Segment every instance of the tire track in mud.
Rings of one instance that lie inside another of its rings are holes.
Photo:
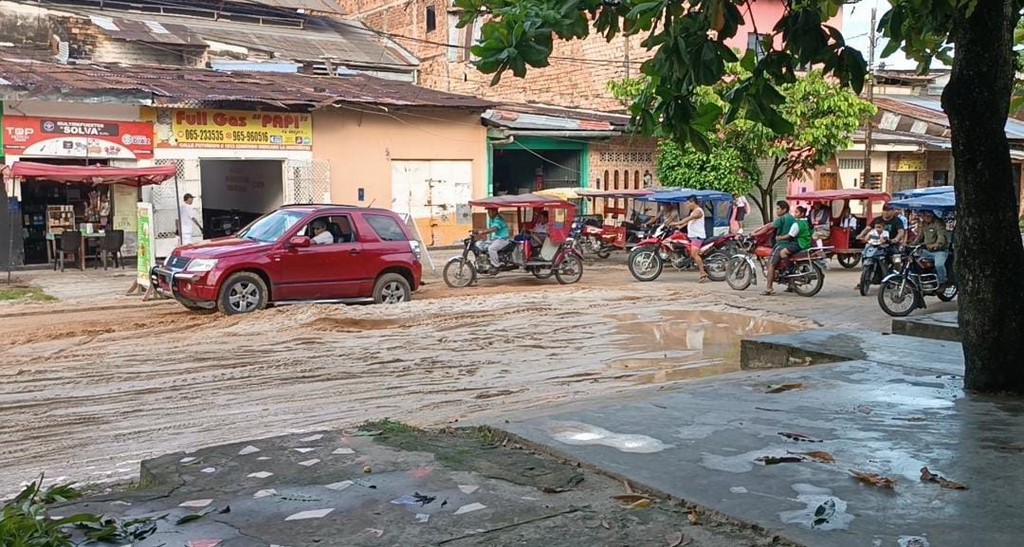
[[[128,313],[117,319],[128,327],[110,330],[109,323],[77,328],[72,325],[2,341],[5,364],[0,366],[0,418],[7,426],[0,435],[0,498],[39,472],[81,480],[114,480],[134,477],[136,467],[124,472],[122,463],[169,452],[317,428],[338,428],[389,416],[420,425],[436,425],[503,410],[526,409],[568,399],[602,396],[644,387],[636,379],[652,371],[641,367],[626,370],[612,366],[616,359],[665,343],[642,338],[663,313],[683,307],[700,292],[683,290],[662,291],[646,300],[620,290],[597,288],[554,288],[539,292],[510,292],[416,301],[400,306],[293,306],[271,309],[243,318],[163,312],[150,316]],[[665,345],[663,354],[687,354]],[[683,332],[657,335],[685,339]],[[105,332],[83,335],[89,328]]]

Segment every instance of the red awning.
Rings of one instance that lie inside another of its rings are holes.
[[[130,168],[99,166],[77,166],[55,165],[31,162],[19,161],[12,165],[12,176],[26,180],[48,180],[67,183],[116,184],[139,186],[159,184],[176,176],[176,167],[172,165],[164,165],[149,167]]]

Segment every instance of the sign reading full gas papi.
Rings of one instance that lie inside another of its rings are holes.
[[[155,121],[155,148],[201,148],[303,150],[310,150],[312,145],[312,117],[307,113],[228,111],[224,110],[193,110],[149,109],[145,116]]]

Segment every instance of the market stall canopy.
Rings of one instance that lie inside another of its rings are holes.
[[[941,193],[933,193],[905,199],[895,200],[889,203],[896,208],[916,211],[931,210],[940,213],[944,213],[954,210],[956,205],[955,194],[952,192],[945,192]]]
[[[124,167],[54,165],[31,162],[19,161],[12,164],[12,176],[26,180],[46,180],[66,183],[91,184],[122,184],[136,187],[141,186],[159,184],[176,176],[177,171],[175,165],[164,165],[149,167],[123,168]]]
[[[495,196],[471,201],[468,203],[472,206],[487,208],[530,208],[553,207],[576,208],[573,204],[564,200],[552,197],[530,193],[525,194]]]
[[[941,186],[937,187],[920,188],[896,192],[893,193],[893,199],[904,199],[936,194],[953,193],[955,188],[952,186]]]
[[[656,202],[661,203],[681,203],[686,201],[692,196],[696,197],[700,202],[706,202],[710,201],[717,202],[727,201],[731,202],[733,198],[731,194],[725,192],[710,190],[702,190],[679,188],[668,191],[658,191],[645,196],[638,197],[639,200]]]
[[[583,195],[582,193],[586,189],[579,187],[573,188],[552,188],[541,190],[534,193],[537,195],[548,197],[553,197],[558,199],[567,200],[579,199]]]
[[[839,200],[858,200],[881,201],[886,202],[890,200],[890,196],[885,192],[878,190],[853,188],[849,189],[823,190],[806,192],[788,196],[787,199],[792,200],[815,202],[829,202]]]

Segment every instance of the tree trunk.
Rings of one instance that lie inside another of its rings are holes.
[[[1012,0],[980,0],[972,16],[955,21],[955,52],[950,81],[943,92],[942,103],[950,121],[956,175],[955,188],[957,204],[955,264],[959,298],[959,320],[965,358],[965,388],[988,393],[1006,392],[1024,393],[1024,367],[1020,364],[1024,349],[1024,254],[1017,219],[1019,196],[1014,195],[1011,163],[1005,129],[1014,75],[1013,30],[1017,19]]]
[[[783,166],[781,160],[776,159],[773,163],[773,167],[765,185],[758,182],[755,186],[760,195],[760,203],[756,203],[760,210],[762,217],[764,223],[771,223],[774,217],[774,200],[772,195],[775,184],[782,178],[788,174],[788,170],[779,171]]]

